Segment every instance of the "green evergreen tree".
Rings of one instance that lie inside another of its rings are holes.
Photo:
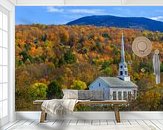
[[[47,98],[50,99],[61,99],[63,96],[63,94],[61,86],[55,79],[54,81],[53,81],[48,85],[47,94]]]

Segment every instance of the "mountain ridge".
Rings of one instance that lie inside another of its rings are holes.
[[[163,32],[163,22],[154,20],[148,18],[142,17],[123,17],[108,15],[91,15],[93,16],[88,16],[82,17],[80,18],[67,23],[66,25],[88,25],[99,26],[112,27],[125,28],[129,28],[134,29],[143,30],[158,31]]]

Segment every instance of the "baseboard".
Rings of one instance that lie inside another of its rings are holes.
[[[95,112],[91,111],[93,112],[73,112],[73,114],[64,116],[62,117],[54,116],[52,117],[53,116],[48,116],[48,119],[56,119],[60,118],[67,119],[115,119],[114,112]],[[140,111],[142,112],[136,111],[133,111],[129,112],[120,112],[121,119],[129,120],[132,119],[138,119],[136,120],[140,119],[144,120],[146,119],[150,120],[149,119],[153,120],[151,119],[161,119],[159,120],[163,119],[163,112],[155,111],[149,112],[151,111]],[[21,112],[16,112],[16,118],[19,120],[25,119],[26,120],[38,120],[40,117],[41,112],[37,111],[37,112],[30,111],[32,112],[27,111],[25,112],[19,111]]]

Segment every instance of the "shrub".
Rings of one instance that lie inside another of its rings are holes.
[[[72,89],[81,90],[87,89],[87,86],[85,82],[78,80],[74,80],[72,85],[71,86]]]
[[[46,99],[46,97],[47,91],[46,93],[47,89],[47,85],[43,83],[35,83],[29,87],[29,94],[31,99],[33,100],[40,99],[41,100]]]

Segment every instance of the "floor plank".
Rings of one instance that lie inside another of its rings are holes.
[[[162,124],[157,120],[151,120],[151,121],[157,128],[161,130],[162,128],[163,130],[163,124]]]
[[[100,120],[100,125],[108,125],[108,124],[107,120]]]
[[[127,120],[123,120],[121,121],[123,125],[131,125],[129,121]]]
[[[136,120],[139,125],[147,126],[147,124],[142,120]]]
[[[116,124],[114,120],[106,120],[108,125],[115,125]]]
[[[77,125],[77,120],[73,120],[75,119],[71,120],[70,121],[69,125]]]
[[[151,127],[151,126],[156,128],[159,129],[156,125],[149,120],[143,120],[146,124],[147,126]]]
[[[137,121],[135,120],[129,120],[127,121],[131,124],[129,125],[139,125]]]
[[[85,125],[92,125],[92,122],[94,121],[90,120],[85,120]]]
[[[10,122],[4,126],[2,127],[0,127],[0,130],[2,129],[3,130],[9,129],[10,128],[18,122],[21,120],[17,120],[13,122]]]
[[[162,124],[163,124],[163,120],[157,120]]]
[[[28,120],[20,120],[20,121],[16,123],[11,127],[14,128],[20,126],[21,126]]]
[[[21,126],[39,126],[43,126],[49,128],[55,127],[55,128],[59,127],[58,128],[62,127],[65,128],[69,126],[74,125],[83,127],[90,126],[95,126],[99,127],[102,126],[106,127],[107,125],[109,126],[113,126],[113,127],[117,125],[117,127],[126,126],[130,126],[134,125],[135,126],[140,126],[138,125],[149,127],[156,128],[156,130],[163,130],[163,124],[162,120],[122,120],[122,123],[116,123],[116,121],[114,120],[104,120],[106,119],[100,120],[92,120],[74,119],[72,120],[50,120],[44,123],[39,123],[39,120],[18,120],[8,124],[2,129],[0,130],[9,130],[11,128],[15,128]]]
[[[92,125],[100,125],[100,121],[98,120],[93,120],[92,123]]]
[[[65,126],[69,125],[70,121],[71,120],[64,120],[62,123],[63,126]]]
[[[85,121],[82,119],[83,120],[78,120],[77,123],[77,125],[84,125]]]
[[[25,126],[31,125],[33,121],[32,120],[28,120],[22,125],[27,125]]]
[[[56,120],[54,124],[52,124],[56,126],[57,124],[57,126],[62,125],[63,121],[64,120]]]
[[[39,120],[33,120],[30,125],[33,126],[38,125],[39,124]]]

